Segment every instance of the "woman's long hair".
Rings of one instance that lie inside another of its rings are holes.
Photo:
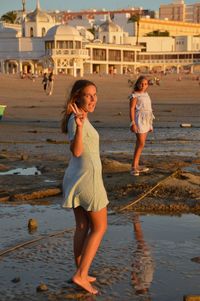
[[[93,86],[96,87],[96,85],[92,82],[88,80],[77,80],[74,84],[72,88],[66,103],[64,107],[63,113],[63,117],[61,123],[61,129],[63,133],[67,133],[68,132],[67,128],[67,124],[70,116],[72,114],[72,110],[70,106],[71,104],[72,106],[75,102],[78,107],[79,107],[79,100],[82,96],[83,92],[84,89],[89,86]]]
[[[144,76],[140,76],[136,81],[134,85],[134,89],[133,87],[134,91],[140,91],[140,87],[141,83],[143,80],[147,80],[148,79]]]

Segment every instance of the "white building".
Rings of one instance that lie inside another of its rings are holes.
[[[37,0],[37,4],[36,9],[32,12],[26,15],[23,21],[23,27],[22,25],[23,31],[23,36],[28,37],[44,37],[46,33],[50,28],[56,24],[56,21],[51,16],[40,9],[40,7],[39,0]]]
[[[129,13],[120,14],[122,13],[117,13],[115,14],[114,15],[113,22],[114,22],[120,26],[123,30],[123,31],[128,32],[129,35],[132,36],[134,35],[134,28],[133,24],[129,22],[129,20],[131,16],[131,14]]]
[[[190,52],[193,51],[200,52],[200,37],[189,36],[189,37],[184,36],[180,36],[175,38],[175,51],[186,51]]]
[[[82,16],[79,17],[81,18],[74,18],[73,20],[69,20],[67,21],[68,25],[75,27],[79,26],[80,27],[85,27],[87,29],[92,28],[94,23],[94,19],[92,17],[91,19],[84,15]]]
[[[22,26],[18,25],[10,25],[2,23],[0,27],[0,72],[5,73],[38,73],[51,70],[56,74],[61,73],[68,74],[73,76],[96,73],[101,73],[106,74],[114,72],[120,74],[145,70],[149,71],[156,69],[164,71],[172,67],[177,70],[177,73],[186,66],[190,66],[192,72],[196,65],[200,65],[200,36],[181,35],[166,37],[151,37],[139,36],[139,46],[136,46],[136,37],[131,36],[118,25],[109,18],[99,26],[95,41],[92,34],[82,27],[77,29],[67,24],[57,24],[54,18],[40,9],[39,0],[37,0],[36,9],[32,12],[23,16]],[[153,18],[150,23],[143,22],[150,27],[148,30],[152,29],[153,22],[157,24],[158,20],[153,21]],[[172,26],[176,27],[179,25],[175,24]]]
[[[116,44],[124,44],[124,35],[126,35],[122,28],[118,25],[111,21],[109,14],[107,17],[107,20],[99,26],[98,31],[98,39],[102,41],[102,43],[106,43],[111,44],[109,43]]]
[[[88,52],[85,48],[84,50],[82,45],[83,39],[78,30],[68,25],[64,24],[62,25],[56,25],[49,30],[44,38],[45,42],[45,55],[44,60],[46,64],[46,67],[48,67],[48,64],[52,64],[53,69],[55,74],[62,73],[72,75],[76,77],[78,75],[83,77],[84,71],[83,64],[85,60],[89,58]]]
[[[142,51],[145,52],[171,52],[175,51],[175,41],[174,37],[140,37],[139,40],[139,45],[142,47]],[[128,36],[129,37],[125,37],[124,42],[125,44],[130,45],[136,45],[136,41],[137,39],[136,37]]]

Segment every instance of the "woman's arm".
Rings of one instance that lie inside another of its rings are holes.
[[[74,157],[79,157],[82,155],[83,151],[83,127],[84,121],[86,117],[86,114],[79,109],[76,104],[72,104],[71,107],[72,111],[73,111],[76,124],[76,131],[73,140],[72,140],[70,145],[70,149]]]
[[[132,98],[130,101],[130,109],[129,111],[131,124],[130,122],[130,128],[132,132],[137,132],[137,127],[135,121],[135,112],[136,108],[137,98],[135,97],[136,98]]]
[[[77,124],[76,132],[74,138],[71,142],[70,145],[70,149],[73,155],[73,156],[78,157],[80,157],[82,155],[83,149],[83,145],[82,130],[83,130],[82,126],[78,126]]]

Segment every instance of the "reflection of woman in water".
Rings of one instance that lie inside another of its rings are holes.
[[[151,283],[153,279],[154,267],[154,263],[151,254],[149,245],[145,242],[143,235],[140,219],[139,221],[139,215],[134,215],[133,220],[133,224],[135,237],[137,245],[137,247],[135,251],[134,252],[134,260],[132,266],[133,268],[131,278],[137,295],[141,294],[146,295],[144,294],[148,294]],[[150,301],[150,297],[146,300]]]

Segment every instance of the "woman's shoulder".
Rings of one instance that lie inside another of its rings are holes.
[[[67,122],[67,126],[66,124],[67,128],[68,138],[70,141],[74,139],[75,132],[76,130],[76,124],[73,112],[69,117],[69,118]]]
[[[73,117],[75,117],[74,113],[71,113],[68,119],[67,125],[69,126],[75,123],[75,118]]]
[[[130,99],[128,100],[131,100],[137,97],[137,95],[138,97],[137,92],[133,91],[132,94],[130,94],[128,98]]]

